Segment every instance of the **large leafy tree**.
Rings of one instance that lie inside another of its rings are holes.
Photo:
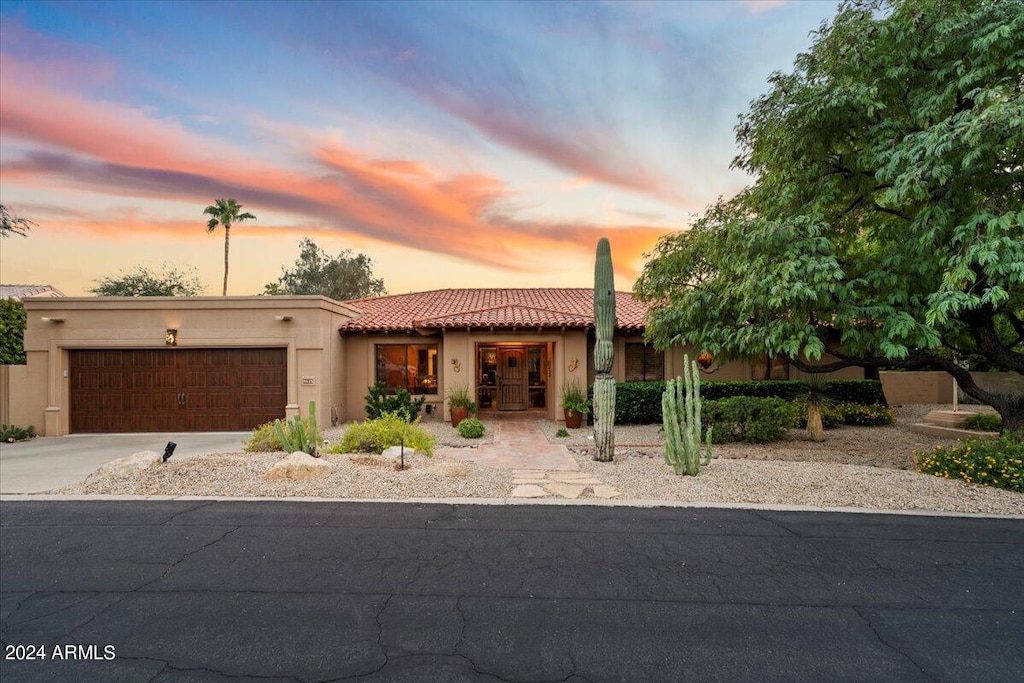
[[[798,56],[793,73],[771,75],[769,92],[755,101],[736,127],[740,152],[733,165],[754,175],[754,184],[731,199],[718,201],[689,230],[662,238],[636,285],[636,294],[653,305],[647,335],[660,346],[686,342],[730,358],[781,353],[804,371],[830,371],[849,366],[946,369],[966,393],[998,409],[1007,429],[1024,430],[1024,395],[995,393],[979,387],[964,366],[966,359],[982,357],[993,367],[1024,374],[1024,39],[1024,3],[983,0],[895,0],[889,3],[857,1],[843,3],[833,21],[822,25],[809,52]],[[835,361],[809,366],[828,353]]]
[[[265,294],[294,295],[322,295],[339,301],[386,294],[386,290],[382,279],[373,278],[372,259],[361,253],[354,255],[351,250],[345,250],[333,258],[323,250],[311,239],[305,238],[299,242],[300,254],[292,269],[282,268],[283,273],[277,282],[265,285]]]
[[[180,269],[165,264],[159,272],[139,264],[132,270],[119,273],[115,276],[107,276],[96,281],[96,286],[88,290],[98,296],[120,296],[133,297],[156,296],[195,296],[202,293],[203,287],[193,266]]]
[[[212,232],[219,226],[223,227],[225,236],[224,253],[224,277],[222,295],[226,296],[227,290],[229,263],[229,247],[230,229],[235,222],[243,222],[247,220],[256,220],[256,216],[248,212],[241,212],[242,206],[234,199],[216,199],[214,204],[206,207],[203,214],[211,216],[207,224],[207,231]]]
[[[4,205],[0,203],[0,237],[6,237],[13,235],[26,236],[29,229],[35,225],[32,221],[12,215]]]

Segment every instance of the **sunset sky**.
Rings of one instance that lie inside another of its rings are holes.
[[[835,12],[836,2],[482,3],[242,3],[2,2],[0,18],[0,200],[11,212],[38,224],[27,237],[0,241],[0,282],[52,284],[68,295],[84,295],[97,278],[139,265],[195,265],[209,295],[220,294],[224,233],[207,234],[202,209],[218,197],[234,197],[260,220],[232,228],[229,294],[256,294],[296,260],[299,240],[307,235],[332,254],[347,248],[369,255],[390,293],[450,287],[592,286],[594,245],[602,234],[611,239],[619,289],[628,289],[658,236],[684,227],[716,197],[734,193],[750,179],[728,166],[736,152],[732,128],[774,70],[790,71],[796,54],[810,47],[812,31]]]

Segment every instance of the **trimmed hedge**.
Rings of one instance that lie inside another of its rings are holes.
[[[643,382],[621,382],[616,384],[616,401],[615,420],[617,424],[653,424],[662,422],[661,399],[665,386],[664,380]],[[701,381],[701,394],[703,399],[715,400],[737,396],[768,398],[779,398],[789,401],[800,399],[808,394],[807,383],[802,381],[770,380],[752,381]],[[887,405],[880,382],[876,380],[832,380],[825,383],[825,395],[838,404]]]

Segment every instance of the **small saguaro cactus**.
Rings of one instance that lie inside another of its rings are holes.
[[[296,415],[289,421],[283,422],[279,420],[275,421],[274,428],[284,450],[291,452],[301,451],[318,458],[318,450],[320,437],[316,418],[315,401],[309,401],[309,418],[303,419],[300,415]]]
[[[597,247],[595,269],[594,302],[594,313],[596,333],[596,343],[594,351],[594,362],[596,374],[593,389],[594,436],[596,449],[594,458],[598,461],[609,462],[614,458],[615,381],[611,373],[614,357],[613,337],[616,314],[615,307],[616,301],[610,244],[607,238],[600,238]]]
[[[712,456],[712,428],[708,428],[705,437],[706,450],[702,456],[700,444],[701,414],[700,381],[698,364],[686,355],[684,359],[684,377],[666,381],[666,388],[662,398],[663,422],[665,437],[665,460],[675,471],[677,475],[697,475],[701,466],[709,464]]]

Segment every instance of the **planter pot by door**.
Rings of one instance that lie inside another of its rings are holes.
[[[460,422],[469,416],[469,407],[450,407],[451,421],[452,427],[457,427]]]
[[[569,409],[565,409],[564,413],[565,415],[565,423],[567,428],[580,428],[582,421],[583,413],[581,412]]]

